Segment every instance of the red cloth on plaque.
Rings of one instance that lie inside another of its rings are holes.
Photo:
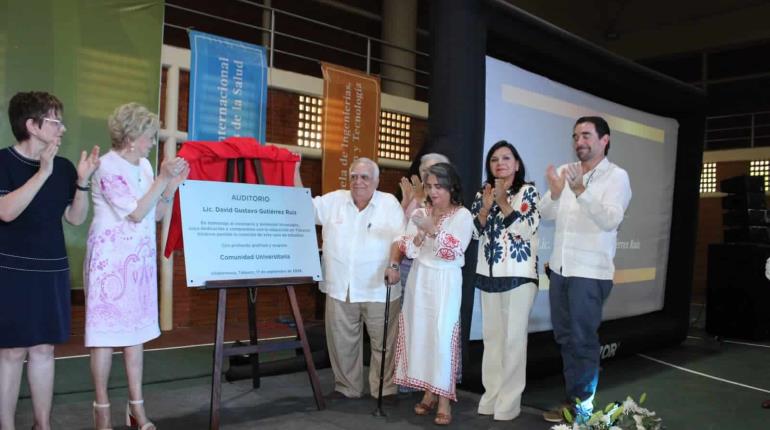
[[[227,159],[245,158],[245,177],[246,183],[258,183],[256,173],[251,159],[260,159],[266,185],[274,185],[293,186],[295,164],[299,161],[300,157],[283,148],[260,145],[256,139],[243,137],[231,137],[219,142],[191,141],[185,142],[177,155],[185,159],[190,166],[189,180],[226,181]],[[181,249],[183,244],[179,198],[179,193],[175,194],[171,220],[164,255],[168,258],[174,250]],[[237,166],[235,174],[237,178]]]

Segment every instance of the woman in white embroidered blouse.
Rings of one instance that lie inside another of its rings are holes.
[[[422,401],[413,408],[417,415],[426,415],[438,406],[434,423],[445,426],[451,422],[450,400],[456,400],[455,380],[460,362],[459,351],[459,319],[462,279],[461,268],[464,264],[464,252],[471,240],[473,227],[472,214],[462,206],[459,176],[450,164],[438,163],[429,168],[425,184],[428,206],[413,213],[405,234],[394,242],[391,263],[385,274],[390,284],[398,281],[398,262],[402,255],[415,259],[407,281],[406,295],[400,318],[396,350],[396,367],[394,380],[397,384],[425,391]]]
[[[520,414],[521,397],[525,386],[526,370],[526,354],[529,316],[538,288],[537,261],[539,214],[537,207],[539,196],[533,184],[525,182],[525,165],[515,147],[506,141],[499,141],[488,150],[485,166],[487,180],[475,198],[471,210],[474,217],[474,239],[479,240],[475,287],[481,290],[484,352],[482,362],[482,381],[485,391],[479,403],[478,414],[493,415],[495,420],[512,420]]]

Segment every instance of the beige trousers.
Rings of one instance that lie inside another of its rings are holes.
[[[481,292],[484,349],[482,361],[482,381],[485,391],[479,403],[478,414],[493,415],[496,420],[511,420],[519,415],[522,395],[525,386],[528,330],[528,319],[538,288],[534,283],[527,283],[507,292],[497,293]]]
[[[327,295],[325,309],[325,327],[328,352],[335,379],[334,389],[348,397],[360,397],[364,394],[363,371],[363,327],[365,326],[370,339],[371,355],[369,373],[369,393],[376,398],[378,394],[384,324],[385,303],[371,302],[352,303],[335,299]],[[394,299],[390,303],[383,387],[383,396],[397,394],[397,387],[393,382],[395,344],[400,306],[400,299]]]

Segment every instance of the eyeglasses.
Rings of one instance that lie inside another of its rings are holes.
[[[53,118],[49,118],[45,117],[44,119],[43,117],[43,121],[47,121],[52,123],[59,129],[64,129],[66,128],[64,123],[61,120]]]

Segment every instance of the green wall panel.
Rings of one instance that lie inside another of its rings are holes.
[[[18,91],[41,90],[53,93],[64,102],[64,119],[67,129],[59,154],[76,163],[81,151],[98,144],[104,153],[111,147],[106,125],[107,117],[117,105],[133,101],[141,103],[158,113],[164,1],[149,0],[0,0],[0,106],[3,116],[0,122],[0,148],[15,143],[7,119],[7,101]],[[90,214],[89,220],[78,228],[64,224],[74,288],[82,288],[82,266]]]

